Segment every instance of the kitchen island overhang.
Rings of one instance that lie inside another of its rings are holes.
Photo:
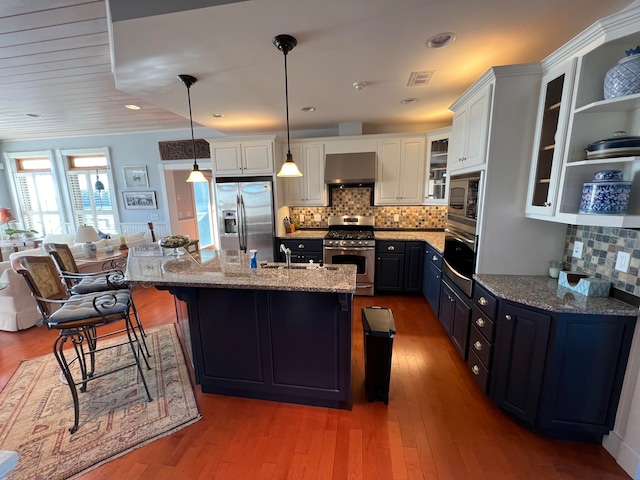
[[[255,269],[249,268],[249,256],[241,252],[202,250],[198,261],[188,254],[179,258],[130,252],[126,275],[127,282],[169,290],[176,298],[176,304],[184,302],[188,320],[182,326],[186,346],[194,367],[196,380],[203,392],[339,408],[351,408],[352,301],[356,286],[356,266],[346,265],[336,268],[303,268],[299,264],[290,269],[282,268],[282,264],[271,264]]]

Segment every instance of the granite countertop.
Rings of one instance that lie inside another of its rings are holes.
[[[476,281],[497,297],[544,310],[562,313],[594,314],[605,315],[638,316],[640,312],[636,307],[611,297],[588,297],[558,285],[558,280],[545,276],[504,275],[490,274],[478,274],[474,276]]]
[[[163,250],[138,250],[134,248],[129,250],[125,281],[130,284],[141,285],[247,289],[342,293],[354,293],[356,289],[356,265],[331,266],[326,268],[297,268],[285,269],[283,263],[269,263],[267,268],[259,267],[255,269],[249,268],[249,255],[236,250],[219,251],[215,250],[200,250],[198,260],[186,253],[178,257],[163,255]]]
[[[422,241],[426,241],[442,254],[444,249],[444,232],[440,231],[401,230],[374,230],[376,240]],[[282,239],[323,239],[328,230],[319,230],[297,230],[291,234],[286,234],[280,237]]]
[[[375,236],[376,240],[389,240],[412,241],[424,241],[428,243],[442,254],[444,248],[444,241],[445,233],[441,231],[431,231],[409,230],[404,231],[388,230],[375,230]]]

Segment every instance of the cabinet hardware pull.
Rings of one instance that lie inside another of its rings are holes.
[[[435,278],[437,279],[440,279],[440,276],[438,275],[437,274]]]
[[[475,322],[477,326],[481,328],[485,326],[485,323],[483,319],[482,318],[478,318]]]
[[[507,314],[506,316],[505,314],[505,319],[509,321],[512,319],[511,315]]]
[[[472,371],[475,375],[479,375],[480,373],[480,369],[477,364],[472,367]]]
[[[549,201],[545,202],[544,201],[544,206],[549,207],[551,206],[551,202],[547,202]]]
[[[395,247],[393,246],[388,246],[387,249],[389,251],[394,251],[395,249]]]
[[[299,249],[303,249],[305,248],[304,244],[299,244],[298,247]]]
[[[437,255],[433,255],[432,260],[435,261],[438,259]]]
[[[476,341],[474,344],[474,348],[479,351],[483,350],[482,349],[482,343],[480,341]]]
[[[484,297],[480,297],[478,301],[478,303],[482,306],[486,306],[488,302],[487,301]]]

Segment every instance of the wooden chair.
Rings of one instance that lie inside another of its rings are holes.
[[[109,269],[93,273],[80,273],[70,248],[67,244],[45,243],[44,248],[53,259],[71,294],[86,294],[106,291],[111,290],[130,289],[129,285],[124,283],[124,272],[120,269]],[[150,355],[145,339],[146,335],[138,314],[135,304],[132,298],[130,302],[135,321],[136,327],[141,333],[146,355]]]
[[[12,266],[15,271],[23,275],[32,292],[47,328],[59,330],[59,334],[53,345],[54,354],[71,392],[74,406],[74,425],[68,430],[72,433],[77,431],[79,424],[79,408],[78,385],[82,393],[86,391],[88,382],[129,367],[136,366],[147,393],[148,401],[152,401],[139,357],[144,359],[148,371],[151,367],[142,351],[141,343],[131,318],[131,292],[127,289],[111,290],[81,295],[70,295],[51,256],[18,256],[12,260]],[[96,372],[96,353],[129,344],[133,357],[133,361],[110,371]],[[98,340],[115,334],[115,332],[98,335],[98,328],[123,321],[126,334],[125,340],[114,345],[99,348]],[[80,371],[80,379],[74,379],[71,367],[76,361]],[[72,343],[73,349],[63,349],[68,341]]]

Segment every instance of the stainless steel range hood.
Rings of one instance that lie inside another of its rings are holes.
[[[375,183],[376,171],[376,152],[359,152],[357,153],[333,154],[327,154],[325,160],[325,183],[332,185],[347,185],[370,184]]]

